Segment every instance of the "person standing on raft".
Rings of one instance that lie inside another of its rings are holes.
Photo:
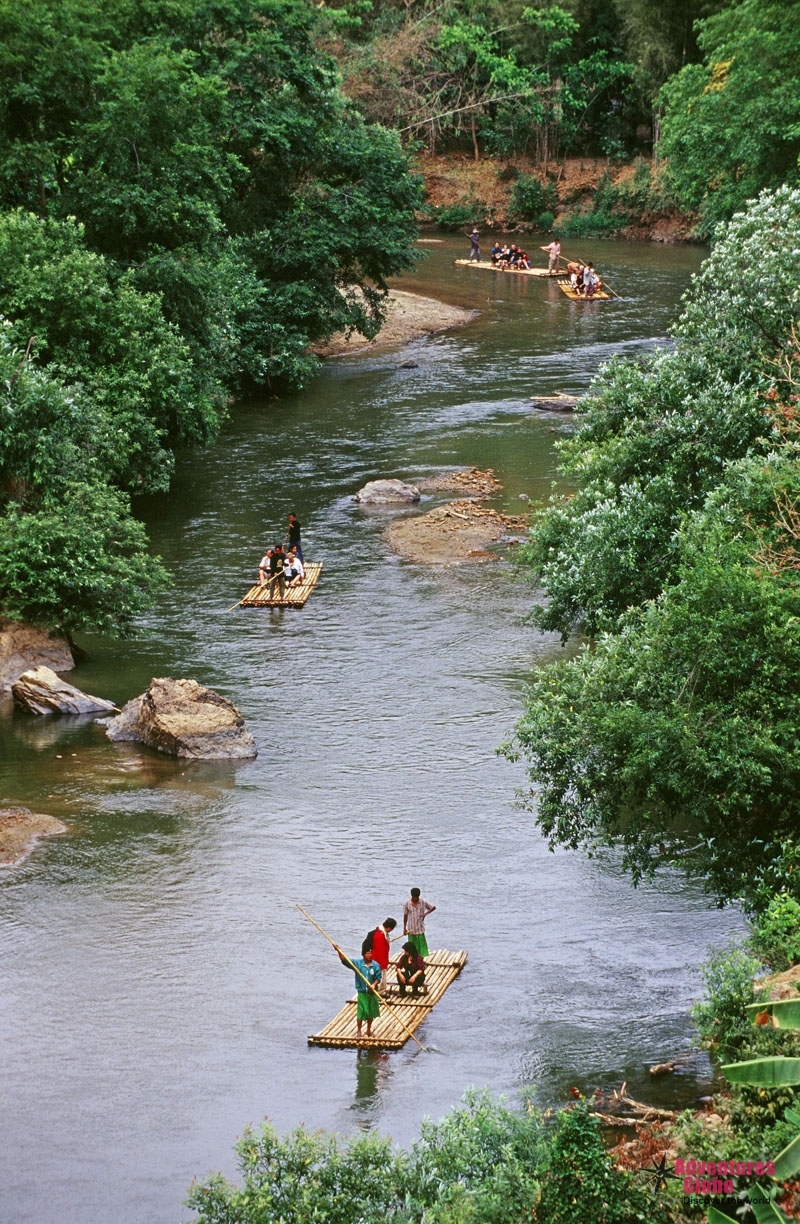
[[[294,548],[301,562],[303,562],[303,556],[301,538],[301,525],[294,512],[290,512],[288,522],[288,529],[286,535],[286,540],[288,543],[288,552]]]
[[[397,926],[396,918],[388,917],[381,926],[377,927],[367,935],[363,947],[370,947],[373,959],[380,967],[382,975],[378,989],[381,996],[386,992],[388,971],[390,956],[390,939],[391,933]]]
[[[469,262],[480,261],[480,235],[477,227],[473,227],[472,231],[468,234],[464,231],[471,244],[469,256]]]
[[[425,917],[435,911],[437,907],[420,898],[420,888],[411,888],[410,893],[410,899],[405,903],[403,915],[403,933],[413,945],[418,955],[425,958],[428,954],[428,947],[425,935]]]
[[[362,1034],[362,1022],[366,1020],[366,1037],[371,1037],[372,1021],[380,1016],[380,1003],[376,985],[381,979],[381,968],[373,958],[371,949],[366,940],[362,946],[362,956],[358,958],[346,958],[337,944],[333,944],[342,964],[349,968],[355,969],[355,983],[357,994],[357,1005],[356,1022],[358,1039]]]

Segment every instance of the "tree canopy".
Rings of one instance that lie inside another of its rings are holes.
[[[800,152],[800,4],[795,0],[742,0],[698,24],[697,40],[704,62],[690,64],[665,84],[662,94],[666,109],[663,130],[662,152],[669,160],[671,177],[683,205],[701,213],[701,232],[708,236],[719,221],[728,219],[763,188],[774,188],[785,182],[797,183]]]
[[[800,492],[797,408],[800,300],[793,248],[800,219],[800,190],[765,194],[727,227],[689,294],[675,331],[676,347],[639,363],[616,362],[600,373],[583,426],[564,448],[567,469],[580,485],[576,494],[544,510],[522,555],[550,597],[536,614],[540,624],[565,634],[578,627],[600,637],[571,658],[535,674],[515,745],[529,760],[538,821],[553,844],[592,847],[622,841],[626,862],[636,878],[671,859],[705,876],[717,896],[761,904],[760,880],[791,880],[792,842],[800,815],[800,759],[797,744],[800,601]],[[768,243],[772,254],[768,263],[758,256]]]
[[[230,395],[261,386],[273,392],[305,383],[317,364],[308,344],[343,328],[373,335],[382,321],[387,277],[411,265],[419,187],[396,135],[366,122],[339,91],[336,64],[315,43],[316,10],[298,0],[227,0],[199,5],[190,0],[119,0],[100,6],[80,0],[0,0],[0,309],[14,358],[73,403],[92,479],[80,478],[84,511],[90,516],[128,513],[117,491],[144,492],[168,488],[174,448],[212,440]],[[0,612],[69,625],[97,625],[103,617],[77,582],[60,590],[64,603],[45,597],[24,572],[22,542],[34,528],[32,501],[13,494],[29,478],[9,460],[0,494],[0,552],[9,559],[0,572]],[[39,513],[36,540],[41,551],[52,529],[54,560],[64,524]],[[131,526],[129,542],[143,564],[142,600],[149,585],[143,534]],[[109,591],[107,624],[130,624],[132,610],[118,608]],[[54,473],[41,469],[37,490],[44,506],[56,487]],[[23,453],[15,440],[7,455]]]

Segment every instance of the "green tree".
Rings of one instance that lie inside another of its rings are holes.
[[[703,54],[703,64],[690,64],[664,86],[662,96],[666,109],[661,150],[668,160],[671,178],[683,206],[700,211],[700,233],[710,235],[719,221],[728,219],[760,190],[798,181],[798,157],[800,153],[800,4],[795,0],[785,3],[774,0],[745,0],[699,23],[697,40]]]
[[[742,896],[753,909],[764,907],[775,887],[793,890],[800,769],[797,741],[800,601],[800,480],[798,460],[796,319],[800,316],[800,296],[791,253],[800,212],[800,192],[784,189],[764,197],[731,223],[691,290],[677,329],[677,348],[644,364],[618,363],[602,374],[585,424],[567,447],[569,470],[581,485],[575,496],[544,511],[523,554],[544,583],[551,602],[537,613],[540,624],[567,632],[581,624],[600,637],[573,658],[535,674],[515,746],[529,761],[538,821],[553,846],[619,845],[635,880],[671,860],[704,877],[720,899]],[[757,257],[768,243],[774,256],[769,263]]]
[[[132,518],[127,496],[108,487],[93,449],[101,416],[80,387],[65,388],[45,372],[35,369],[8,337],[9,325],[4,324],[0,337],[0,527],[0,615],[68,629],[113,630],[130,627],[134,617],[149,607],[166,574],[158,561],[148,555],[145,529]]]

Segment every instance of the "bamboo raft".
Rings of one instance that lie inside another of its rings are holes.
[[[461,266],[466,266],[518,275],[530,276],[542,278],[547,278],[551,276],[548,270],[540,268],[521,269],[509,267],[510,268],[501,268],[489,261],[471,261],[467,259],[455,259],[455,264]],[[558,275],[554,273],[553,276]]]
[[[607,300],[611,300],[611,294],[606,291],[601,285],[591,297],[586,297],[582,294],[577,292],[571,285],[569,279],[559,279],[557,283],[562,292],[571,300],[585,302],[590,301]]]
[[[239,603],[243,607],[300,607],[304,605],[317,584],[322,568],[322,563],[308,563],[305,567],[305,574],[302,584],[287,586],[284,600],[278,596],[276,584],[258,583],[249,590]]]
[[[391,961],[385,998],[412,1034],[429,1014],[466,963],[467,955],[465,951],[452,952],[441,950],[431,951],[425,959],[426,973],[426,994],[401,996],[393,973],[398,957]],[[380,1016],[373,1021],[371,1037],[358,1038],[356,1027],[356,995],[354,994],[329,1024],[318,1033],[307,1036],[309,1045],[333,1048],[367,1048],[400,1049],[409,1039],[409,1034],[386,1007],[382,1007]]]

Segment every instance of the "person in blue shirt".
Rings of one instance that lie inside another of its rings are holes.
[[[355,969],[355,983],[357,994],[357,1006],[356,1021],[358,1038],[362,1037],[362,1024],[366,1020],[366,1038],[371,1037],[372,1021],[380,1016],[380,1004],[377,987],[381,980],[382,972],[380,967],[373,959],[371,948],[366,942],[362,947],[362,956],[358,958],[346,958],[338,945],[334,946],[341,962],[349,968]]]

